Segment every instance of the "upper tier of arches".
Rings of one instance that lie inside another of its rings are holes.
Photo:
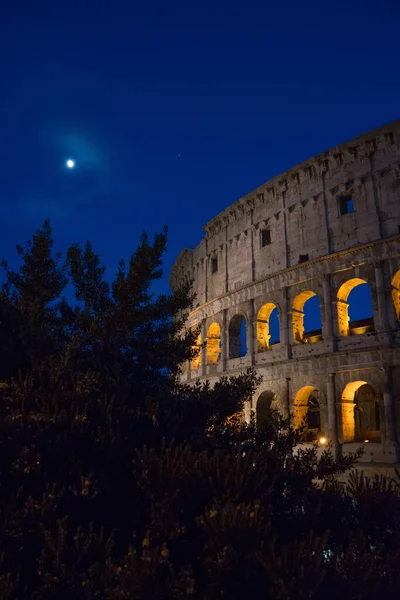
[[[197,353],[191,363],[191,371],[198,371],[201,365],[219,365],[223,359],[230,360],[240,359],[250,354],[260,355],[278,349],[282,344],[296,348],[305,344],[310,345],[336,338],[341,339],[370,334],[388,329],[387,314],[391,310],[398,323],[400,318],[400,269],[391,277],[390,294],[379,288],[378,282],[365,276],[349,277],[341,282],[336,289],[329,288],[327,293],[327,285],[318,288],[308,287],[304,284],[304,289],[293,295],[292,299],[283,306],[284,299],[279,302],[274,297],[270,302],[267,296],[263,296],[250,306],[250,311],[232,309],[226,313],[225,323],[220,315],[209,319],[206,328],[199,337],[196,344]],[[379,272],[380,266],[375,266],[376,277],[380,278]]]

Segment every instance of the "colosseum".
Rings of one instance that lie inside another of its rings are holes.
[[[375,471],[391,471],[399,461],[400,417],[400,175],[400,124],[399,120],[316,156],[274,178],[228,207],[205,225],[205,235],[195,249],[182,249],[173,267],[170,282],[173,290],[184,280],[193,280],[197,303],[188,318],[187,327],[201,326],[198,357],[184,367],[182,377],[189,382],[208,379],[212,382],[222,375],[237,374],[251,366],[263,377],[262,383],[244,412],[247,420],[254,411],[258,423],[267,409],[273,407],[296,424],[306,422],[305,442],[331,442],[334,452],[348,453],[363,445],[363,467],[373,467]]]

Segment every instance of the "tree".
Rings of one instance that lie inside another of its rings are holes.
[[[85,247],[71,246],[65,260],[54,252],[50,225],[47,221],[26,246],[17,248],[23,264],[13,272],[3,260],[5,279],[0,298],[0,408],[0,598],[91,598],[242,598],[245,593],[255,598],[283,598],[368,598],[379,592],[389,597],[399,578],[400,504],[397,485],[383,481],[368,482],[353,477],[345,490],[337,483],[337,475],[345,473],[355,457],[334,459],[328,451],[318,458],[316,449],[298,450],[299,434],[277,415],[268,419],[262,431],[242,423],[238,416],[259,382],[253,371],[228,379],[223,377],[213,388],[208,384],[184,385],[179,382],[180,365],[194,357],[197,331],[184,331],[185,318],[193,302],[189,284],[171,296],[153,297],[150,284],[161,276],[161,264],[166,245],[166,231],[156,235],[152,244],[144,233],[127,267],[122,261],[112,285],[107,282],[104,268],[89,242]],[[66,298],[72,286],[74,299]]]

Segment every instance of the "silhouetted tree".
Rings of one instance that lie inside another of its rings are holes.
[[[220,379],[212,388],[207,382],[190,386],[179,383],[180,365],[194,357],[198,331],[184,331],[185,318],[193,302],[189,283],[172,295],[152,296],[152,283],[161,277],[162,258],[166,245],[166,230],[150,242],[145,233],[127,266],[122,261],[112,285],[106,281],[105,270],[91,245],[70,247],[65,260],[54,252],[50,225],[48,221],[24,247],[17,247],[22,266],[13,272],[3,260],[4,278],[0,299],[0,599],[33,599],[218,598],[338,598],[371,598],[380,593],[389,598],[400,583],[400,502],[397,484],[383,480],[368,481],[354,474],[345,488],[336,479],[352,465],[355,455],[335,461],[328,450],[319,458],[316,448],[298,449],[299,434],[277,415],[266,420],[261,432],[238,417],[260,381],[251,370],[239,376]]]

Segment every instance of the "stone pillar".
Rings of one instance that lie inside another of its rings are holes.
[[[250,363],[252,366],[255,362],[255,330],[254,307],[254,300],[249,300],[247,308],[248,321],[246,325],[246,337],[247,353],[250,358]]]
[[[342,399],[341,406],[341,415],[342,425],[343,439],[343,443],[348,442],[354,442],[355,430],[354,411],[355,403],[352,401]]]
[[[285,385],[284,392],[282,400],[282,414],[283,418],[288,419],[290,418],[290,379],[288,376],[285,380]]]
[[[299,429],[303,425],[308,413],[308,400],[299,400],[295,402],[293,409],[293,425],[295,429]]]
[[[348,309],[349,305],[348,303],[342,300],[338,300],[337,303],[338,330],[339,336],[349,336],[349,324],[350,318],[348,313]]]
[[[201,372],[202,376],[206,376],[207,358],[207,336],[206,319],[202,319],[201,324],[201,337],[203,345],[203,346],[201,350]]]
[[[385,445],[396,445],[397,443],[396,427],[394,403],[392,388],[392,373],[390,367],[383,367],[384,385],[383,401],[384,407],[385,436]]]
[[[333,318],[332,303],[330,283],[330,276],[326,274],[323,278],[323,338],[325,342],[330,345],[331,352],[334,350],[334,335]]]
[[[332,319],[333,337],[335,341],[336,345],[337,345],[341,335],[339,324],[339,306],[340,302],[337,297],[336,295],[335,295],[331,302],[332,312]]]
[[[377,331],[383,332],[388,331],[389,327],[388,320],[388,310],[385,291],[385,286],[383,269],[381,263],[375,264],[375,277],[377,297],[378,315],[378,323],[376,323],[376,327]]]
[[[289,309],[288,288],[283,288],[283,295],[281,307],[280,322],[280,335],[281,355],[284,360],[290,358],[291,354],[290,346],[291,342],[291,338],[289,334],[290,330],[290,316]]]
[[[330,441],[332,445],[332,451],[335,458],[337,458],[339,454],[340,450],[340,446],[338,436],[337,409],[336,401],[335,380],[335,373],[328,373],[327,380],[327,397],[328,419],[329,434],[328,435]]]
[[[292,308],[291,314],[291,320],[292,342],[294,344],[301,344],[303,340],[304,330],[304,312],[296,310]]]
[[[251,418],[251,401],[246,401],[244,404],[244,418],[246,423],[249,424],[250,424]]]
[[[389,291],[387,297],[388,319],[388,325],[390,330],[393,330],[397,328],[400,318],[400,313],[399,309],[400,301],[400,292],[398,286],[393,284],[393,281],[390,286]]]
[[[221,343],[221,355],[222,371],[226,372],[228,365],[228,357],[229,359],[228,347],[227,314],[227,309],[224,309],[222,315],[222,320]]]

